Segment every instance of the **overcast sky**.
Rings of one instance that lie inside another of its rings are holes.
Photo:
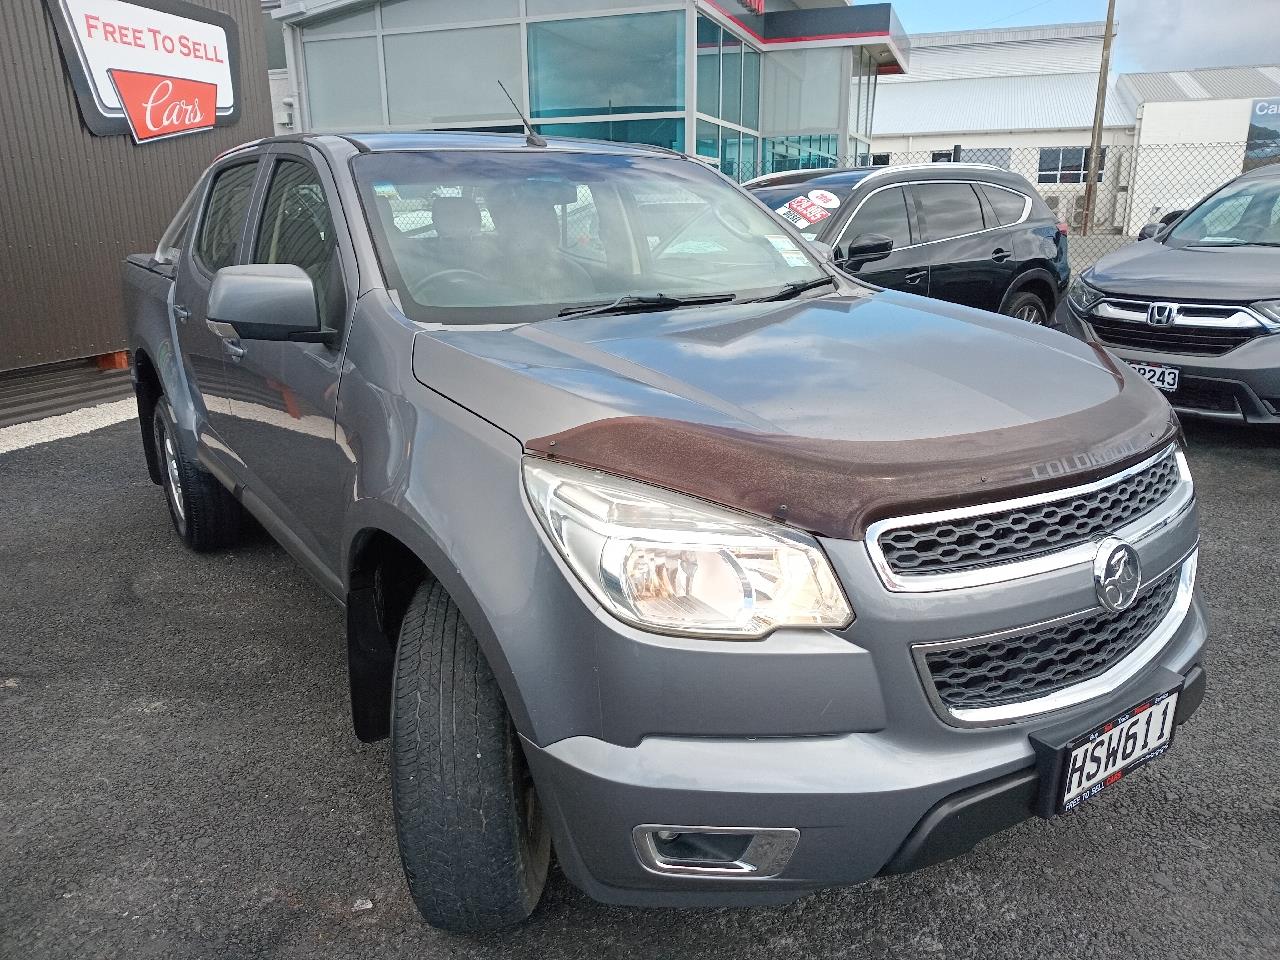
[[[1280,63],[1280,0],[1117,0],[1117,17],[1119,24],[1116,43],[1125,63],[1124,69],[1145,70],[1165,70],[1204,66]]]
[[[1117,0],[1118,29],[1112,70],[1128,72],[1185,69],[1197,67],[1280,62],[1280,0]],[[1106,0],[1075,0],[1067,5],[1058,0],[890,0],[908,33],[1100,20],[1105,18]]]

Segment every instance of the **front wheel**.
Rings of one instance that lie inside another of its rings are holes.
[[[550,838],[516,731],[491,669],[456,605],[438,582],[428,581],[417,589],[402,621],[396,660],[392,714],[391,754],[393,805],[399,848],[410,892],[421,915],[430,925],[457,933],[500,929],[526,919],[541,897],[550,860]]]
[[[1005,307],[1003,311],[1006,315],[1037,325],[1047,325],[1049,317],[1048,309],[1040,297],[1033,293],[1023,291],[1016,294]]]

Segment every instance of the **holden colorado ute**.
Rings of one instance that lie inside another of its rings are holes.
[[[863,284],[841,273],[792,226],[707,165],[659,149],[510,135],[375,134],[284,137],[251,143],[220,156],[200,179],[153,254],[130,256],[123,268],[144,453],[180,537],[195,551],[231,544],[248,515],[268,530],[344,609],[354,735],[365,741],[391,737],[391,799],[407,885],[427,922],[474,931],[521,921],[537,904],[553,853],[570,880],[601,901],[642,905],[764,904],[937,862],[1020,820],[1067,814],[1165,752],[1203,695],[1206,624],[1196,589],[1198,510],[1177,421],[1155,387],[1101,348],[1016,319]],[[1113,817],[1144,818],[1141,804],[1109,807]]]

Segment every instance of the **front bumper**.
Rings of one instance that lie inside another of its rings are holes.
[[[1220,356],[1199,356],[1103,345],[1121,359],[1179,367],[1181,373],[1179,390],[1166,396],[1180,414],[1226,421],[1265,424],[1280,424],[1280,334],[1269,334],[1257,337]],[[1084,340],[1094,340],[1085,322],[1063,299],[1055,314],[1054,327]]]
[[[978,840],[1031,815],[1038,790],[1032,734],[1065,724],[1083,731],[1183,678],[1195,678],[1207,632],[1198,594],[1163,649],[1119,687],[1074,707],[1000,726],[964,728],[946,722],[933,707],[910,654],[911,645],[939,638],[982,635],[997,625],[1038,622],[1095,604],[1091,576],[1073,567],[1014,581],[934,594],[892,594],[883,589],[863,543],[826,541],[824,545],[854,604],[858,620],[843,632],[779,632],[761,643],[699,644],[630,636],[617,626],[598,663],[606,720],[621,707],[636,740],[576,735],[541,747],[526,740],[525,747],[556,841],[557,857],[569,878],[600,901],[635,905],[672,906],[780,903],[824,887],[858,883],[882,873],[907,871],[967,850]],[[791,857],[774,876],[690,876],[654,871],[632,833],[639,825],[665,825],[799,831]],[[1194,506],[1140,546],[1144,570],[1168,570],[1195,540]],[[640,677],[641,699],[621,696],[627,676]]]
[[[582,736],[541,748],[524,744],[556,841],[557,858],[570,880],[602,902],[642,906],[707,906],[781,903],[825,887],[856,884],[880,874],[908,872],[965,852],[982,839],[1035,815],[1039,781],[1029,737],[1043,723],[962,733],[954,743],[926,742],[885,732],[827,737],[735,740],[655,737],[629,748]],[[799,830],[795,851],[778,876],[732,878],[658,874],[643,864],[631,833],[637,824],[685,824]],[[1054,718],[1054,726],[1073,722],[1083,731],[1184,677],[1190,695],[1177,720],[1183,723],[1199,704],[1205,676],[1198,662],[1205,635],[1204,617],[1197,601],[1165,654],[1151,668],[1104,700]]]

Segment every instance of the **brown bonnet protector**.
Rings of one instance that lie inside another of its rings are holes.
[[[529,441],[525,448],[532,453],[653,484],[746,512],[783,521],[825,537],[861,540],[868,525],[881,519],[1030,495],[1094,481],[1142,460],[1179,437],[1179,428],[1167,405],[1147,391],[1125,389],[1106,402],[1066,416],[988,432],[904,441],[812,439],[648,417],[628,416],[603,419]]]

